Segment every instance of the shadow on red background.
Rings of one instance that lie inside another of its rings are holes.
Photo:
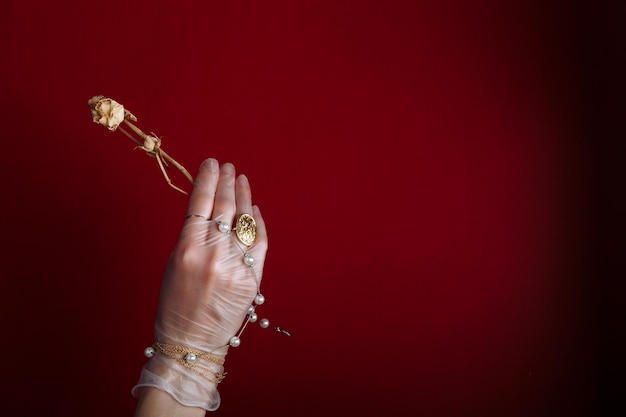
[[[111,134],[91,123],[86,100],[96,94],[110,95],[139,116],[139,125],[162,136],[165,149],[193,172],[206,156],[232,162],[249,177],[269,228],[270,247],[263,285],[263,314],[295,335],[290,339],[255,328],[247,329],[242,347],[229,353],[219,415],[516,416],[605,416],[623,395],[622,361],[620,232],[623,228],[620,172],[623,165],[623,23],[626,11],[619,2],[588,6],[551,2],[456,2],[420,2],[204,2],[190,7],[135,1],[108,13],[100,5],[79,3],[64,7],[43,2],[10,2],[0,20],[4,63],[1,70],[4,201],[2,207],[3,270],[2,277],[2,402],[9,415],[131,416],[136,402],[129,393],[145,360],[141,353],[151,341],[161,275],[185,213],[186,198],[168,188],[155,165],[120,134]]]

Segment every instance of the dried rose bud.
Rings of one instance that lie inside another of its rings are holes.
[[[155,136],[150,135],[146,135],[143,146],[139,147],[149,153],[153,152],[158,149],[159,149],[161,140]]]
[[[87,102],[89,103],[91,110],[92,118],[94,122],[105,126],[111,131],[115,131],[119,125],[123,122],[125,115],[125,111],[123,105],[111,99],[100,96],[95,96]]]

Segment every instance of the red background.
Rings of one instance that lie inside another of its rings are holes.
[[[623,335],[618,318],[617,249],[608,238],[621,223],[607,220],[618,211],[618,164],[624,157],[616,127],[625,107],[614,99],[621,88],[625,10],[618,2],[582,7],[571,2],[513,1],[335,1],[301,2],[268,0],[220,2],[5,2],[1,16],[2,168],[2,407],[15,415],[95,416],[132,415],[136,403],[129,393],[145,360],[141,352],[151,341],[161,276],[183,220],[187,198],[167,187],[156,165],[120,133],[110,133],[91,122],[86,100],[99,93],[118,100],[139,117],[138,126],[161,136],[164,148],[194,174],[204,157],[233,162],[251,181],[255,203],[260,205],[269,228],[270,246],[262,288],[268,301],[258,312],[294,334],[291,339],[253,326],[245,332],[242,346],[231,350],[226,366],[229,376],[220,386],[223,402],[216,415],[509,416],[602,415],[624,392],[617,379]]]

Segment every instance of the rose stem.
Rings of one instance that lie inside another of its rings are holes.
[[[144,143],[142,143],[136,139],[129,133],[121,127],[118,126],[118,130],[119,130],[128,137],[132,140],[137,144],[141,146]]]
[[[175,160],[160,147],[158,150],[163,158],[164,158],[173,165],[193,184],[193,178],[187,170],[179,163]],[[124,118],[124,122],[137,134],[145,141],[147,136],[144,132],[132,123],[125,119]],[[144,144],[140,143],[123,129],[118,127],[120,130],[141,146]]]

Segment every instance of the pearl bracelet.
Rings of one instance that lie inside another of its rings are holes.
[[[145,356],[149,358],[153,358],[157,352],[167,357],[175,360],[180,364],[212,382],[219,384],[225,378],[226,373],[213,372],[210,368],[197,364],[198,360],[205,360],[222,367],[226,359],[207,352],[183,346],[164,344],[155,341],[151,347],[147,347],[144,352]]]

